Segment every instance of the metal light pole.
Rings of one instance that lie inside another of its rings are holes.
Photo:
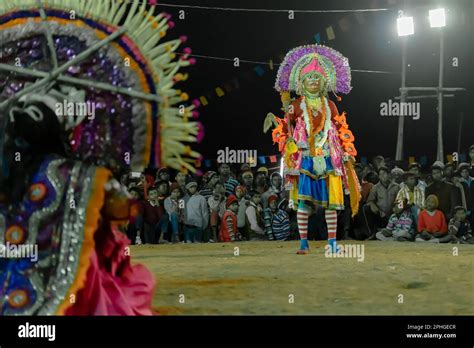
[[[402,86],[400,102],[402,103],[406,102],[406,97],[407,93],[404,89],[406,86],[406,71],[407,49],[407,38],[403,36],[402,41],[402,61],[401,84],[401,88]],[[398,132],[396,149],[396,153],[395,157],[396,161],[401,161],[403,158],[403,150],[404,128],[404,116],[399,116],[398,125]]]
[[[438,103],[438,124],[437,147],[437,160],[443,162],[444,162],[443,137],[443,83],[444,61],[444,30],[440,27],[440,51],[439,55],[440,57],[439,66]]]

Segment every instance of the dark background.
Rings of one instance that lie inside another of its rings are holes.
[[[401,38],[397,37],[396,20],[399,9],[414,17],[415,35],[408,37],[407,86],[437,86],[439,63],[439,28],[430,28],[427,11],[440,7],[447,9],[447,25],[445,29],[445,64],[444,87],[464,87],[468,91],[457,93],[455,98],[444,98],[444,155],[457,151],[460,114],[464,112],[460,152],[466,152],[467,147],[474,143],[474,115],[472,109],[474,41],[473,30],[474,0],[427,1],[375,0],[336,0],[332,1],[308,0],[281,1],[277,0],[239,0],[234,1],[212,0],[167,0],[166,3],[221,7],[287,9],[295,10],[385,8],[390,11],[363,13],[364,23],[360,24],[353,13],[295,13],[295,19],[289,21],[287,12],[279,13],[205,10],[159,6],[158,9],[172,14],[176,27],[169,32],[171,36],[188,35],[189,41],[185,44],[193,49],[193,54],[231,58],[238,57],[242,60],[281,62],[282,54],[303,43],[310,44],[315,42],[314,35],[320,31],[322,43],[334,48],[348,57],[352,69],[393,71],[397,74],[375,74],[352,72],[353,91],[336,104],[341,112],[346,110],[349,126],[355,135],[359,158],[380,154],[393,158],[395,153],[398,117],[380,117],[380,104],[399,95],[401,64]],[[272,144],[271,134],[262,134],[263,119],[269,111],[278,114],[281,107],[279,94],[273,89],[277,67],[272,72],[266,65],[264,75],[260,77],[255,72],[256,64],[242,62],[237,69],[232,62],[197,58],[197,65],[186,69],[191,78],[179,87],[189,93],[192,99],[209,93],[214,94],[208,105],[200,108],[200,118],[206,129],[206,138],[196,148],[208,159],[217,159],[217,151],[227,146],[233,149],[256,149],[259,156],[278,154],[278,148]],[[404,157],[427,155],[430,164],[436,159],[437,123],[437,102],[435,98],[421,100],[421,119],[405,118],[405,133]],[[214,89],[235,78],[239,79],[239,87],[219,98],[215,96]],[[330,25],[334,27],[336,39],[328,41],[325,28]],[[342,31],[338,23],[345,16],[350,30]],[[452,57],[459,58],[459,68],[452,67]],[[185,10],[185,20],[178,19],[178,10]]]

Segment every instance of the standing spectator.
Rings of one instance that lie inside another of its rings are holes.
[[[180,199],[182,196],[182,191],[177,183],[173,183],[170,188],[170,196],[165,199],[164,204],[165,209],[169,217],[169,221],[171,222],[172,230],[172,243],[179,243],[179,225],[183,222],[184,216],[184,207],[180,203]]]
[[[241,183],[243,182],[243,178],[242,177],[244,173],[250,171],[251,173],[251,168],[249,164],[247,163],[243,163],[240,167],[240,172],[238,178],[238,179]]]
[[[261,216],[262,210],[260,203],[261,201],[261,197],[260,193],[256,191],[252,191],[250,195],[251,195],[250,203],[246,210],[246,224],[248,231],[249,240],[258,240],[264,239],[264,231],[262,227],[263,225]]]
[[[454,209],[454,217],[449,221],[448,228],[449,233],[452,237],[452,242],[456,242],[464,244],[474,244],[474,238],[470,224],[467,218],[465,207],[457,206]]]
[[[271,174],[270,179],[270,188],[261,195],[262,201],[262,205],[265,210],[268,206],[268,200],[270,196],[275,195],[279,201],[282,197],[281,198],[282,188],[282,179],[281,175],[277,172],[275,172]]]
[[[408,207],[406,199],[399,204],[395,204],[393,208],[393,213],[390,217],[387,226],[376,234],[377,239],[384,241],[410,241],[414,240],[415,235],[414,226],[414,221],[410,210]]]
[[[209,211],[205,199],[197,191],[198,185],[195,179],[189,177],[185,186],[188,194],[184,197],[185,207],[185,215],[184,219],[185,229],[185,239],[186,243],[199,243],[201,240],[203,231],[207,228],[209,221]]]
[[[453,180],[454,172],[454,164],[451,162],[447,163],[446,163],[444,167],[444,181],[449,183],[454,184]]]
[[[230,168],[229,164],[225,163],[220,163],[218,169],[221,181],[225,188],[225,195],[228,196],[232,194],[236,195],[235,194],[235,189],[239,184],[239,183],[236,179],[232,177]]]
[[[254,177],[252,172],[251,171],[247,171],[242,174],[242,184],[245,188],[246,192],[249,193],[253,190],[253,185]]]
[[[171,185],[170,180],[170,176],[169,169],[165,167],[161,167],[157,172],[155,181],[157,182],[160,181],[164,181]]]
[[[460,176],[459,182],[462,185],[465,199],[467,214],[470,221],[473,217],[474,201],[474,180],[469,174],[469,165],[466,163],[461,163],[458,167],[458,172]]]
[[[438,203],[438,198],[434,195],[429,195],[426,200],[426,209],[422,210],[418,219],[418,235],[416,238],[416,242],[423,242],[425,241],[437,243],[445,243],[450,241],[452,236],[447,233],[448,230],[445,217],[441,211],[437,209]]]
[[[424,191],[427,185],[425,181],[423,179],[422,181],[421,172],[421,166],[419,163],[415,162],[414,162],[410,164],[408,168],[408,171],[414,174],[417,181],[416,186],[422,190],[423,191]]]
[[[396,200],[397,204],[399,204],[406,199],[408,208],[412,213],[414,221],[418,221],[418,216],[420,212],[424,207],[425,203],[425,196],[424,191],[417,184],[417,180],[415,174],[412,172],[406,172],[404,175],[404,183],[397,194]]]
[[[261,194],[263,194],[268,188],[267,181],[268,173],[268,169],[265,167],[260,167],[257,171],[255,179],[255,190]]]
[[[391,173],[391,180],[400,185],[403,181],[403,177],[404,173],[403,169],[396,167],[392,169],[390,175]]]
[[[149,244],[166,243],[164,236],[168,228],[168,217],[165,211],[163,201],[159,199],[159,193],[157,187],[151,187],[148,192],[148,199],[144,201],[143,206],[144,237],[145,243]]]
[[[380,168],[385,167],[387,167],[385,161],[384,157],[379,155],[377,156],[375,156],[372,160],[372,164],[375,171],[378,172]]]
[[[456,196],[455,189],[453,185],[443,180],[442,168],[438,166],[433,166],[431,169],[431,175],[434,182],[428,185],[425,191],[426,196],[433,194],[437,196],[439,201],[439,208],[443,213],[447,219],[451,218],[452,214],[452,210],[456,204]]]
[[[212,233],[212,237],[210,242],[214,242],[218,240],[217,234],[219,225],[222,218],[225,212],[226,208],[225,203],[226,203],[225,190],[224,186],[219,182],[215,184],[213,194],[207,201],[209,207],[210,215],[210,224]]]
[[[204,174],[202,178],[203,182],[203,185],[199,192],[206,200],[207,201],[213,194],[214,188],[216,184],[220,181],[219,176],[215,171],[209,171]]]
[[[239,231],[239,235],[243,237],[243,239],[248,240],[249,240],[249,237],[247,233],[248,232],[246,228],[246,210],[249,204],[249,202],[246,197],[246,189],[245,187],[241,185],[242,186],[237,186],[236,191],[236,198],[238,199],[239,207],[237,215],[237,226]]]
[[[474,145],[471,145],[469,148],[469,175],[472,177],[474,177]]]
[[[397,194],[400,188],[399,185],[391,181],[388,169],[384,167],[380,167],[378,174],[380,181],[372,187],[366,205],[364,205],[362,211],[367,229],[366,236],[370,239],[374,239],[378,228],[382,228],[387,225],[389,216],[392,214],[393,206]]]
[[[180,187],[182,191],[182,192],[186,192],[186,174],[182,173],[183,172],[178,172],[175,177],[175,181],[177,182]]]
[[[230,195],[227,199],[225,204],[226,210],[223,216],[220,227],[219,240],[221,242],[227,242],[236,241],[240,240],[240,238],[237,226],[237,222],[238,202],[236,196]]]

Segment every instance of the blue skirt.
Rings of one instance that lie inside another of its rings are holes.
[[[298,199],[301,200],[313,202],[323,206],[327,206],[329,201],[329,192],[327,178],[328,173],[334,173],[334,169],[331,160],[331,156],[325,156],[326,168],[326,174],[321,176],[316,174],[313,168],[313,158],[309,156],[304,156],[302,160],[298,185]]]

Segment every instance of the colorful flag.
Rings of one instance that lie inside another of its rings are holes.
[[[204,106],[208,105],[208,101],[207,101],[206,97],[202,96],[199,98],[202,105]]]
[[[270,158],[270,162],[272,163],[276,163],[277,162],[277,158],[276,155],[273,155],[268,158]]]
[[[320,44],[321,42],[321,36],[319,32],[314,36],[316,43]]]
[[[218,86],[215,90],[218,97],[222,97],[224,95],[224,91],[219,87]]]
[[[342,18],[338,21],[339,26],[341,30],[341,31],[346,32],[350,30],[350,23],[349,18],[350,17],[346,16]]]
[[[254,68],[254,69],[257,75],[261,77],[263,75],[264,75],[265,72],[262,66],[258,65]]]
[[[261,164],[265,164],[266,162],[265,156],[258,156],[258,159]]]
[[[415,157],[411,156],[410,156],[408,160],[409,160],[409,164],[411,164],[415,162]]]
[[[330,26],[326,28],[326,32],[328,37],[328,40],[334,40],[335,38],[335,34],[332,26]]]

